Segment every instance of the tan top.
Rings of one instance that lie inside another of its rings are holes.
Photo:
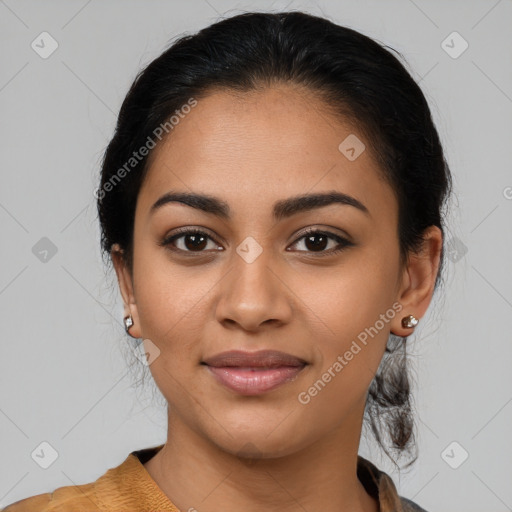
[[[164,444],[131,452],[121,464],[109,470],[94,482],[75,486],[66,486],[58,488],[54,491],[29,497],[8,505],[2,512],[180,512],[158,486],[143,465],[157,453]],[[357,476],[369,494],[377,499],[380,505],[380,512],[427,512],[411,501],[399,496],[392,480],[385,472],[381,471],[368,460],[358,455]]]

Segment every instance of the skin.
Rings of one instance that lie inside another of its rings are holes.
[[[401,317],[412,313],[420,320],[432,299],[443,237],[437,226],[426,230],[424,248],[400,267],[398,235],[398,205],[392,188],[383,180],[368,147],[354,162],[346,158],[337,147],[351,133],[365,140],[353,125],[328,115],[322,104],[306,90],[288,85],[275,85],[270,88],[242,94],[218,90],[199,100],[197,106],[175,127],[168,139],[152,151],[149,172],[138,196],[135,219],[133,275],[124,263],[121,247],[115,245],[111,253],[126,311],[134,320],[130,335],[149,340],[161,351],[149,368],[168,405],[168,437],[164,448],[144,465],[154,480],[179,510],[309,511],[378,512],[378,503],[368,495],[355,473],[367,390],[378,368],[390,333],[408,337],[414,329],[401,327]],[[260,396],[243,396],[230,391],[215,380],[201,361],[215,354],[232,349],[251,351],[274,349],[292,354],[309,362],[296,379]],[[366,328],[373,325],[395,302],[403,307],[308,404],[299,403],[297,396],[308,390]],[[273,203],[293,196],[334,190],[348,194],[366,205],[369,215],[350,205],[333,204],[275,221],[272,217]],[[232,217],[227,221],[178,202],[168,203],[151,215],[150,206],[168,190],[209,194],[228,203]],[[188,257],[158,243],[184,226],[200,228],[211,237],[200,253],[186,236],[174,242],[174,247],[190,252]],[[354,244],[335,254],[326,254],[340,245],[332,238],[317,250],[307,242],[302,232],[307,226],[347,237]],[[249,264],[235,250],[246,237],[254,237],[263,252]]]

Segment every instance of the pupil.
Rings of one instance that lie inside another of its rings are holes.
[[[206,237],[205,237],[201,235],[187,235],[185,238],[185,245],[186,245],[188,249],[202,249],[205,247],[206,243]],[[191,240],[192,240],[192,244],[186,243]]]
[[[315,235],[311,235],[306,238],[306,245],[308,249],[325,249],[325,242],[327,241],[327,237],[323,235],[317,235],[319,234]],[[308,245],[314,238],[322,240],[318,243],[312,243],[311,247]]]

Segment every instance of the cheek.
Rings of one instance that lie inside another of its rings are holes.
[[[165,248],[158,247],[155,243],[144,239],[139,242],[139,250],[134,259],[134,284],[137,301],[137,309],[145,335],[150,333],[161,338],[162,343],[176,331],[183,329],[185,325],[189,328],[194,328],[194,323],[192,317],[202,306],[202,301],[206,299],[215,282],[214,277],[204,267],[180,265],[173,263]]]
[[[204,309],[212,284],[198,276],[193,277],[191,271],[185,272],[167,261],[163,264],[154,263],[157,258],[152,259],[153,264],[144,264],[142,257],[139,261],[139,269],[134,269],[138,313],[143,337],[151,340],[159,349],[158,357],[151,363],[150,370],[156,384],[169,403],[180,408],[191,408],[189,399],[191,394],[197,399],[201,393],[192,377],[194,369],[200,358],[200,341],[204,335]]]
[[[302,273],[301,278],[293,282],[293,290],[300,299],[304,307],[304,312],[311,316],[311,321],[316,321],[323,334],[330,338],[342,338],[353,337],[366,328],[371,326],[379,319],[380,315],[390,309],[395,299],[394,291],[396,286],[397,274],[396,268],[384,262],[360,253],[335,269],[315,269]]]
[[[362,286],[349,280],[342,280],[340,286],[331,288],[329,295],[330,300],[319,300],[310,308],[317,311],[322,320],[321,329],[312,333],[314,343],[316,364],[312,365],[309,377],[305,382],[297,399],[308,415],[323,418],[322,425],[331,424],[339,424],[345,420],[345,416],[359,407],[364,408],[367,392],[382,359],[390,331],[390,322],[396,314],[387,296],[383,296],[379,286],[371,286],[367,282]],[[310,301],[314,301],[316,296],[311,294]]]
[[[306,318],[305,322],[309,325],[318,364],[314,377],[319,378],[323,372],[330,370],[336,375],[330,388],[336,388],[343,385],[343,380],[353,381],[360,391],[371,382],[383,355],[390,331],[391,322],[397,313],[393,307],[397,273],[397,268],[386,262],[386,258],[360,254],[335,271],[328,272],[317,270],[294,284],[294,289],[307,307],[302,308]],[[343,370],[337,372],[333,367],[340,355],[342,359]],[[325,379],[332,378],[329,373]],[[344,377],[339,379],[342,372]]]

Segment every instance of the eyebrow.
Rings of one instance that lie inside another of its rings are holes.
[[[301,195],[278,201],[273,205],[273,217],[275,221],[279,221],[299,213],[306,212],[333,204],[339,204],[351,206],[370,216],[369,211],[365,205],[358,200],[351,196],[337,191],[328,191],[330,192]],[[150,210],[151,215],[163,206],[169,203],[178,202],[225,220],[230,220],[231,218],[229,205],[225,201],[210,195],[185,192],[168,192],[159,198],[152,206]]]

